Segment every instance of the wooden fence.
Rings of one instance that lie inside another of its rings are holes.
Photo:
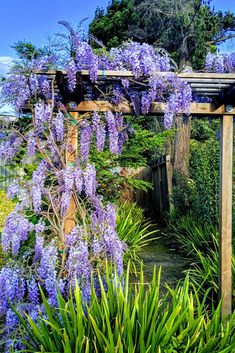
[[[163,156],[156,161],[152,163],[152,170],[153,188],[154,186],[153,193],[153,207],[155,215],[161,215],[168,211],[171,207],[171,199],[170,199],[172,191],[172,181],[171,162],[170,157],[168,154],[167,156]]]

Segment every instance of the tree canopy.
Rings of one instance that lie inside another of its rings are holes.
[[[170,53],[180,67],[190,64],[197,69],[203,66],[207,52],[216,50],[216,45],[229,39],[235,36],[235,15],[231,12],[215,11],[212,7],[210,1],[196,0],[133,0],[129,1],[125,0],[113,0],[106,10],[97,8],[94,19],[90,25],[89,31],[91,35],[102,41],[105,46],[110,47],[119,45],[123,42],[131,38],[142,43],[146,42],[157,47],[162,47]]]

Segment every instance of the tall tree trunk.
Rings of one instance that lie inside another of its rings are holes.
[[[173,160],[172,159],[173,166],[173,171],[179,173],[187,178],[189,173],[189,158],[190,146],[191,124],[191,117],[186,116],[181,114],[176,117],[175,124],[177,129],[174,141],[173,156],[172,154]]]

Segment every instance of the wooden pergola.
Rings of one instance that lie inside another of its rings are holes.
[[[200,95],[212,98],[212,103],[191,103],[191,116],[200,117],[220,118],[221,122],[220,149],[220,198],[219,202],[220,208],[219,225],[220,239],[219,243],[220,253],[220,272],[219,276],[220,280],[219,285],[221,298],[223,298],[222,311],[222,316],[228,316],[232,311],[232,196],[233,142],[233,120],[235,116],[235,74],[203,73],[179,73],[178,76],[190,84],[192,91]],[[121,112],[124,114],[129,114],[133,113],[131,105],[126,102],[118,105],[114,105],[101,94],[98,99],[92,100],[86,97],[84,93],[86,83],[89,82],[89,71],[81,71],[77,76],[77,87],[75,93],[70,93],[67,88],[66,79],[66,71],[51,71],[35,73],[45,75],[50,79],[54,78],[55,84],[55,93],[61,96],[67,109],[72,115],[75,120],[79,119],[79,115],[95,111],[104,112],[108,111]],[[112,83],[117,82],[124,78],[128,78],[133,84],[136,82],[131,71],[109,71],[99,70],[97,82],[94,86],[97,91],[101,91],[100,85],[103,87]],[[162,115],[164,112],[164,103],[156,102],[151,105],[149,115]],[[72,130],[70,138],[71,143],[76,150],[77,148],[77,127],[75,126]],[[74,220],[71,216],[67,218],[64,230],[68,233],[74,225]],[[73,213],[75,206],[72,202],[70,206],[69,214]],[[74,161],[74,155],[69,155],[68,161]],[[170,73],[159,72],[158,75],[165,75]]]

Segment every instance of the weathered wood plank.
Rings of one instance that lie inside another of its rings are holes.
[[[209,73],[203,72],[183,73],[178,73],[176,72],[177,75],[182,78],[187,79],[209,79],[213,80],[211,82],[215,80],[222,80],[226,79],[235,81],[235,74],[233,73]],[[104,76],[109,77],[107,76],[116,77],[132,77],[134,76],[132,72],[133,71],[128,71],[106,70],[98,70],[98,76]],[[68,71],[64,70],[49,70],[47,71],[35,70],[34,73],[39,74],[54,75],[59,72],[64,75],[66,75]],[[89,71],[87,70],[83,70],[79,73],[83,76],[89,76]],[[156,72],[157,74],[162,75],[169,75],[169,72]]]
[[[129,114],[133,113],[131,106],[128,102],[119,104],[118,106],[114,105],[109,102],[105,101],[84,101],[80,103],[74,109],[68,108],[69,111],[74,111],[83,113],[86,112],[100,111],[101,112],[112,111],[116,112],[121,111],[125,114]],[[211,103],[192,103],[191,108],[191,115],[201,115],[208,116],[206,115],[220,116],[225,114],[225,109],[224,105],[217,107]],[[156,102],[151,105],[149,115],[153,114],[155,115],[164,113],[164,103]],[[235,114],[235,108],[230,113],[226,113],[227,115],[231,115]]]
[[[221,147],[220,170],[220,295],[223,300],[222,307],[222,315],[225,317],[232,313],[232,170],[233,148],[233,116],[224,115],[221,119]]]

